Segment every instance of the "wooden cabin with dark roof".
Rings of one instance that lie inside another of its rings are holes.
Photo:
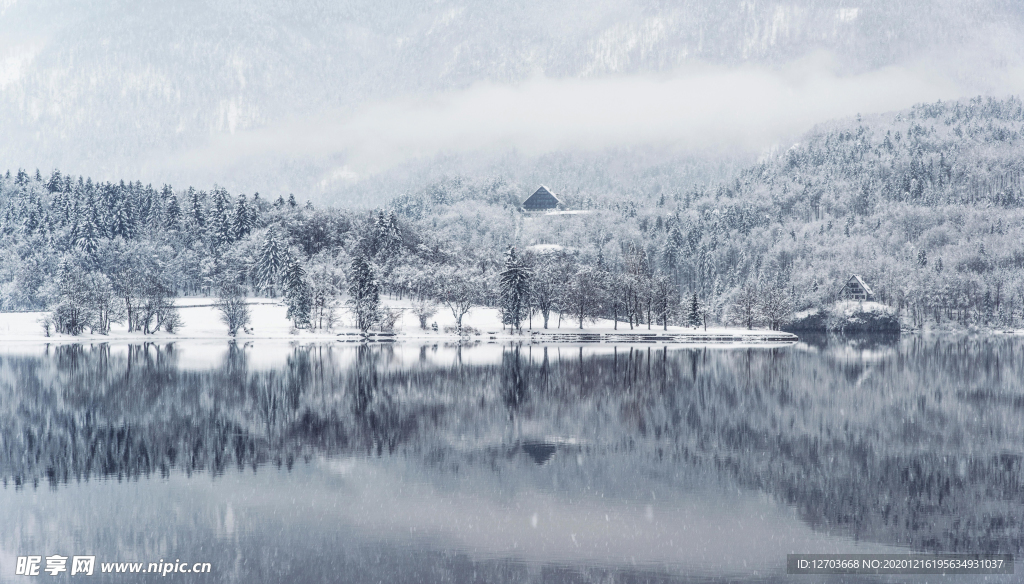
[[[525,211],[543,211],[556,209],[560,203],[559,199],[546,187],[542,185],[521,205]]]
[[[868,284],[858,275],[852,275],[840,292],[840,298],[846,300],[875,301],[875,294]]]

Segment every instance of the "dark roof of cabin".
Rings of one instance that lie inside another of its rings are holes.
[[[560,202],[556,196],[549,191],[546,187],[542,185],[523,203],[523,207],[529,209],[544,209],[555,208]]]

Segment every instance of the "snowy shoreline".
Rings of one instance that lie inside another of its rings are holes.
[[[174,335],[163,331],[151,334],[126,331],[124,325],[114,325],[108,335],[86,333],[76,336],[51,333],[48,337],[41,322],[48,312],[22,312],[0,313],[0,342],[67,343],[210,341],[216,340],[242,342],[258,340],[341,342],[464,343],[487,342],[516,342],[538,344],[668,344],[739,345],[792,344],[798,340],[798,335],[777,331],[709,326],[707,330],[676,326],[647,328],[643,325],[630,330],[628,324],[620,322],[617,331],[612,321],[602,320],[587,324],[581,329],[563,319],[562,328],[557,328],[557,317],[552,318],[548,329],[543,329],[540,319],[535,316],[532,330],[525,322],[522,333],[513,333],[502,327],[497,308],[474,307],[462,322],[470,332],[460,335],[442,331],[455,325],[454,316],[441,309],[430,321],[438,324],[438,331],[422,330],[408,303],[391,300],[383,302],[390,307],[404,311],[393,333],[371,333],[364,335],[351,326],[338,326],[332,331],[293,330],[286,316],[287,307],[278,300],[258,298],[247,301],[252,317],[251,332],[230,336],[214,305],[214,298],[179,298],[177,304],[184,325]],[[340,309],[341,324],[347,324],[352,320],[346,309]]]

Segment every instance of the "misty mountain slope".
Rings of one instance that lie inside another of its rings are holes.
[[[850,273],[862,274],[874,288],[879,299],[902,310],[909,323],[1004,324],[1010,326],[1024,316],[1024,246],[1024,107],[1017,97],[1004,100],[978,99],[928,104],[888,114],[830,122],[812,131],[798,144],[769,156],[725,181],[701,187],[595,197],[588,193],[562,193],[568,208],[596,209],[597,214],[576,220],[542,220],[532,229],[514,232],[504,217],[515,204],[513,195],[494,197],[495,186],[459,178],[438,182],[392,202],[393,207],[429,234],[446,221],[459,226],[454,233],[490,230],[489,240],[523,245],[558,244],[590,261],[618,267],[634,263],[637,246],[651,270],[671,274],[684,295],[696,294],[713,306],[720,318],[727,319],[736,294],[745,286],[786,289],[796,311],[830,304]],[[495,182],[514,194],[525,187]],[[500,248],[489,251],[497,259]]]
[[[970,55],[943,65],[975,77],[1020,53],[1021,6],[1011,2],[866,2],[852,8],[837,2],[606,2],[526,3],[441,2],[428,5],[407,2],[177,3],[171,2],[8,2],[0,17],[0,130],[7,138],[0,154],[10,167],[53,168],[113,179],[128,174],[156,181],[221,183],[233,188],[332,191],[331,172],[342,167],[361,145],[320,146],[306,144],[304,125],[286,137],[296,145],[255,157],[244,148],[239,162],[207,168],[195,161],[197,148],[223,149],[221,141],[238,133],[297,120],[324,115],[345,117],[365,106],[397,99],[419,100],[484,83],[515,84],[540,76],[552,79],[671,73],[688,64],[775,66],[821,50],[834,54],[837,71],[853,73],[919,60],[928,55]],[[275,135],[266,140],[280,144],[284,139]]]
[[[1014,208],[1020,206],[1024,154],[1020,150],[1024,137],[1024,109],[1019,98],[1000,100],[976,98],[966,101],[920,105],[902,112],[872,116],[861,121],[836,122],[822,126],[785,152],[748,170],[739,180],[743,190],[752,189],[760,196],[769,196],[784,213],[802,208],[804,213],[825,211],[834,214],[867,213],[876,205],[887,203],[910,203],[925,206],[965,204]]]
[[[952,205],[1015,208],[1024,205],[1024,107],[1019,97],[1002,100],[981,98],[921,105],[903,111],[835,121],[820,125],[788,149],[778,149],[755,164],[736,170],[730,178],[693,187],[666,189],[660,179],[629,192],[604,192],[600,188],[580,189],[571,184],[553,186],[570,207],[615,206],[625,203],[653,206],[655,200],[667,196],[691,209],[709,205],[753,205],[769,219],[814,221],[829,216],[867,215],[884,206],[903,203],[928,207]],[[449,198],[456,201],[476,197],[472,179],[457,176],[421,186],[410,198],[425,197],[439,189],[453,189],[461,194]],[[532,192],[530,182],[513,180],[511,185],[524,196]],[[592,173],[611,183],[616,170],[593,168]],[[728,169],[707,169],[694,176],[729,174]],[[556,167],[560,159],[552,157],[551,167]]]
[[[795,293],[799,308],[821,304],[834,297],[840,283],[851,273],[861,273],[872,282],[881,299],[915,314],[917,325],[929,317],[989,323],[1024,306],[1024,250],[1020,243],[1024,234],[1024,113],[1020,99],[996,100],[979,98],[967,101],[929,104],[893,114],[830,124],[810,134],[804,142],[744,172],[737,180],[693,196],[692,209],[700,215],[696,225],[725,223],[723,243],[706,245],[727,281],[743,282],[743,272],[761,279],[784,281]]]
[[[724,213],[740,231],[771,238],[760,246],[772,256],[765,274],[778,270],[793,276],[790,286],[803,291],[804,305],[818,303],[836,292],[834,284],[845,274],[859,272],[871,278],[883,299],[901,306],[926,299],[938,313],[940,305],[948,318],[965,317],[968,307],[982,305],[991,316],[1009,296],[1014,305],[1024,305],[1024,283],[1020,279],[1024,250],[1019,243],[1024,232],[1024,113],[1020,99],[996,100],[978,98],[968,101],[922,105],[894,114],[831,124],[809,135],[804,142],[742,174],[737,180],[696,198],[695,207],[706,214]],[[745,237],[728,247],[742,249]],[[757,246],[745,253],[757,257]]]

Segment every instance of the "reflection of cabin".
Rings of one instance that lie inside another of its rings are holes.
[[[846,300],[874,301],[875,297],[874,292],[866,282],[858,275],[852,275],[840,292],[840,298]]]
[[[558,198],[543,185],[523,203],[523,209],[527,211],[538,211],[549,210],[557,208],[560,202]]]
[[[542,465],[550,460],[555,454],[557,450],[557,446],[551,443],[543,442],[526,441],[521,444],[522,450],[538,465]]]

